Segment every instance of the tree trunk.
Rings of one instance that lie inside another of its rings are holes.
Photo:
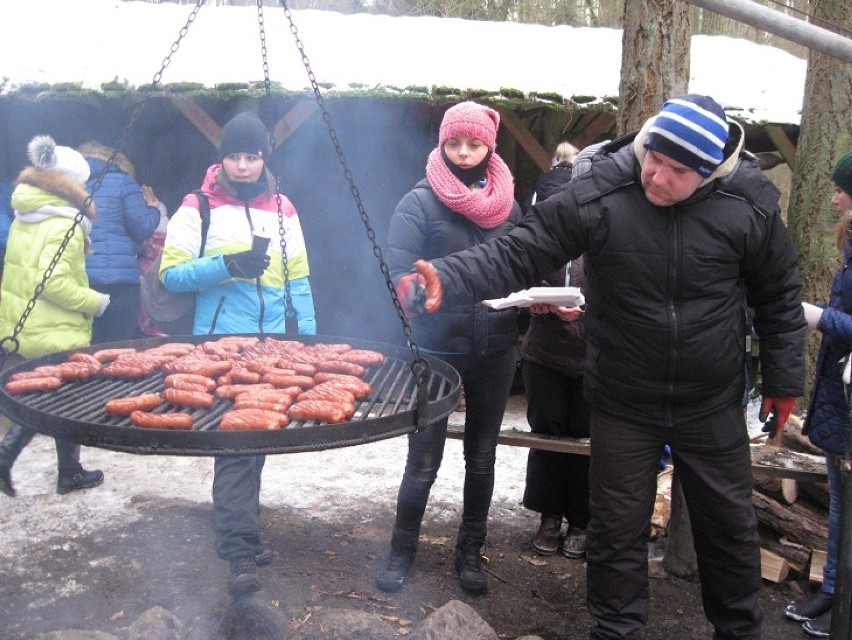
[[[626,0],[624,6],[624,21],[622,47],[622,61],[619,90],[619,108],[617,114],[617,130],[619,135],[640,129],[645,120],[657,113],[667,98],[688,93],[690,61],[690,29],[688,4],[683,0],[644,0],[640,2]]]
[[[834,231],[837,215],[830,203],[834,187],[831,177],[832,169],[839,158],[852,148],[852,104],[849,99],[852,94],[852,64],[812,51],[809,56],[802,115],[787,219],[792,239],[797,248],[803,285],[802,299],[811,302],[828,300],[832,276],[839,263],[839,255],[834,244]],[[815,0],[811,5],[812,15],[841,29],[852,30],[852,14],[847,0]],[[812,331],[807,336],[808,391],[813,381],[813,371],[820,334]]]

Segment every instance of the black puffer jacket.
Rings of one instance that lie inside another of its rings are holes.
[[[451,210],[441,202],[424,178],[401,199],[390,222],[386,260],[395,283],[402,276],[411,272],[413,263],[420,258],[430,260],[472,247],[507,233],[520,221],[521,207],[515,203],[507,221],[493,229],[482,229],[463,216]],[[423,314],[410,320],[418,346],[434,353],[475,354],[485,355],[499,352],[514,346],[518,337],[517,314],[516,309],[493,310],[479,302],[479,297],[474,304],[470,298],[443,305],[436,314]]]
[[[724,164],[690,198],[671,207],[655,207],[644,196],[640,180],[643,132],[605,144],[594,156],[590,172],[576,178],[566,190],[535,206],[511,235],[434,262],[443,284],[445,304],[465,300],[497,297],[535,284],[566,261],[585,253],[587,310],[585,324],[588,347],[585,380],[586,395],[591,405],[625,417],[668,423],[701,417],[743,399],[746,304],[754,309],[754,327],[761,339],[763,391],[766,396],[801,396],[804,382],[803,339],[806,326],[800,302],[801,284],[793,249],[778,211],[778,190],[763,176],[753,155],[740,152],[742,132],[735,124]]]

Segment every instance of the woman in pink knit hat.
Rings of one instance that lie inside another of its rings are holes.
[[[398,204],[389,226],[387,261],[394,281],[409,273],[415,259],[435,259],[508,233],[520,220],[521,210],[514,198],[513,178],[506,164],[495,151],[500,115],[489,107],[466,101],[446,110],[439,131],[439,143],[427,159],[426,175]],[[443,307],[438,313],[417,315],[410,320],[420,350],[447,362],[460,372],[466,395],[464,446],[465,474],[462,518],[456,546],[455,565],[462,587],[471,594],[486,593],[488,583],[481,567],[481,550],[486,538],[486,523],[493,491],[497,439],[516,368],[517,317],[515,309],[494,310],[480,303]],[[446,418],[409,437],[408,457],[398,496],[396,517],[388,559],[377,575],[377,586],[386,592],[400,589],[412,566],[417,549],[421,525],[431,489],[442,460],[448,422]]]

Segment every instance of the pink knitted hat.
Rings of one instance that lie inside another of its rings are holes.
[[[446,111],[439,130],[439,147],[442,147],[448,138],[462,136],[479,138],[493,151],[496,147],[496,138],[500,120],[499,113],[488,107],[469,101],[455,105]]]

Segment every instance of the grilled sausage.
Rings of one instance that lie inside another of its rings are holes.
[[[64,362],[59,365],[59,374],[62,379],[70,381],[77,380],[84,380],[90,378],[98,373],[103,369],[99,362],[97,366],[88,363],[80,362]]]
[[[285,414],[293,402],[288,396],[286,400],[273,401],[253,397],[249,394],[242,394],[235,399],[233,408],[234,410],[243,409],[262,409],[276,412],[277,413]]]
[[[216,387],[216,382],[214,379],[196,374],[184,373],[178,373],[166,376],[164,380],[165,387],[169,387],[173,386],[177,383],[189,383],[203,386],[207,392],[212,392]]]
[[[232,384],[256,384],[261,382],[261,374],[256,372],[245,369],[232,369],[229,374]]]
[[[129,416],[135,411],[149,411],[159,406],[162,402],[162,397],[158,394],[145,394],[137,396],[108,400],[105,404],[105,408],[108,414],[116,416]]]
[[[326,423],[338,423],[345,422],[348,418],[348,410],[342,405],[326,401],[310,400],[298,402],[291,407],[288,413],[291,419],[296,420],[325,422]]]
[[[3,386],[7,393],[14,394],[49,391],[57,389],[64,383],[61,378],[57,376],[45,376],[43,377],[33,377],[16,380],[10,380]]]
[[[372,389],[370,384],[358,377],[341,374],[323,372],[319,372],[315,377],[316,383],[333,382],[338,387],[350,390],[358,400],[367,396],[371,393]]]
[[[54,377],[60,377],[60,370],[58,365],[49,365],[38,367],[30,371],[17,372],[9,377],[9,381],[21,380],[31,378]]]
[[[286,415],[261,409],[245,409],[233,410],[224,414],[220,423],[220,430],[272,430],[282,428],[286,426],[288,421]]]
[[[204,392],[183,390],[170,387],[164,390],[164,395],[166,400],[171,404],[178,406],[195,409],[210,409],[216,400],[212,394]]]
[[[154,363],[139,361],[124,361],[114,360],[103,367],[102,374],[107,377],[134,379],[144,378],[151,375],[156,371],[157,367]]]
[[[376,351],[364,349],[353,349],[337,356],[337,360],[358,364],[367,367],[381,365],[385,359],[384,355]]]
[[[262,381],[271,384],[277,388],[282,388],[296,386],[305,389],[312,387],[315,383],[313,378],[308,376],[294,375],[284,375],[272,373],[263,374]]]
[[[92,355],[87,353],[79,352],[71,354],[68,358],[68,362],[81,362],[90,365],[98,370],[100,370],[103,364]]]
[[[94,352],[93,357],[102,363],[109,362],[116,359],[121,355],[132,354],[136,354],[136,349],[131,347],[127,347],[125,348],[112,348],[104,349]]]
[[[316,363],[316,366],[319,372],[327,372],[344,374],[358,377],[362,376],[366,373],[366,369],[361,365],[355,363],[338,360],[327,360]]]
[[[258,390],[265,389],[269,390],[274,389],[273,385],[266,383],[260,383],[256,384],[250,384],[246,385],[234,384],[219,386],[216,390],[216,397],[224,399],[233,399],[242,394]]]
[[[135,411],[130,414],[130,421],[136,426],[144,428],[159,429],[171,429],[188,430],[192,428],[193,424],[193,419],[191,415],[183,413],[153,413],[142,411]]]
[[[300,402],[304,400],[321,400],[344,404],[355,404],[355,396],[350,390],[337,386],[332,382],[321,383],[310,389],[301,393],[297,397]]]

